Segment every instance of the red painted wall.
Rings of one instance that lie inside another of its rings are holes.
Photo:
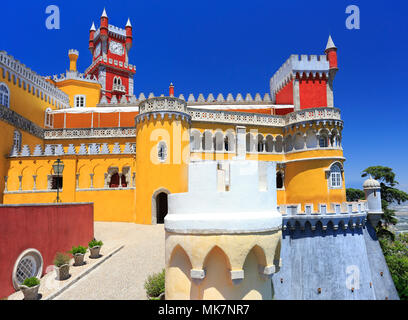
[[[326,79],[301,79],[299,84],[300,106],[301,109],[321,107],[327,107],[327,98]]]
[[[285,108],[275,109],[275,115],[285,115],[294,111],[294,110],[293,106],[292,108]]]
[[[26,205],[16,206],[4,205],[0,206],[0,298],[7,296],[15,292],[12,282],[12,274],[15,262],[20,254],[25,250],[31,248],[37,249],[41,253],[44,262],[43,269],[43,275],[45,273],[47,266],[52,265],[56,252],[60,251],[65,252],[78,245],[88,246],[88,242],[94,237],[93,203],[87,203],[85,204],[68,204]]]
[[[284,104],[293,105],[293,80],[290,82],[277,93],[276,94],[276,104]]]

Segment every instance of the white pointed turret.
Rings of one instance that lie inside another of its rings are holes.
[[[130,18],[128,18],[126,25],[126,27],[132,27],[130,20]]]
[[[96,31],[96,28],[94,22],[93,22],[91,27],[90,30],[91,31]]]
[[[105,8],[104,9],[102,14],[101,17],[108,18]]]
[[[337,48],[334,43],[331,36],[330,34],[328,40],[325,51],[329,50],[330,49],[337,49]]]

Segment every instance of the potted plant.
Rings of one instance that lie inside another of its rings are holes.
[[[165,300],[165,271],[164,269],[159,273],[155,273],[151,275],[150,274],[145,282],[144,287],[146,291],[147,296],[149,300]]]
[[[68,251],[73,255],[74,259],[74,266],[80,266],[84,264],[84,258],[87,248],[80,245],[76,247],[73,246],[71,251]]]
[[[100,250],[103,243],[102,241],[98,241],[95,239],[94,239],[89,242],[90,253],[90,258],[99,258],[100,256]]]
[[[24,296],[24,300],[37,300],[38,298],[38,293],[40,284],[40,280],[38,278],[34,277],[29,277],[31,278],[26,278],[20,287],[20,290],[23,292]]]
[[[64,280],[68,278],[69,276],[69,267],[70,257],[66,254],[59,252],[58,252],[54,260],[54,268],[56,272],[57,278],[57,280]]]

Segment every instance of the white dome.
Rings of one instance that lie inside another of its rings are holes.
[[[374,189],[380,188],[381,185],[380,184],[377,180],[373,179],[371,175],[370,175],[368,179],[363,183],[363,188],[366,189],[371,189],[376,188]]]

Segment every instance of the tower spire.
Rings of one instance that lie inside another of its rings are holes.
[[[326,47],[325,52],[330,49],[337,49],[337,48],[334,43],[330,34],[328,40]]]
[[[108,18],[105,8],[104,7],[103,14],[102,12],[101,18],[104,17],[104,18]]]
[[[130,18],[128,18],[126,25],[126,27],[132,27],[130,20]]]
[[[91,27],[90,30],[91,31],[96,31],[96,28],[94,22],[93,22]]]

